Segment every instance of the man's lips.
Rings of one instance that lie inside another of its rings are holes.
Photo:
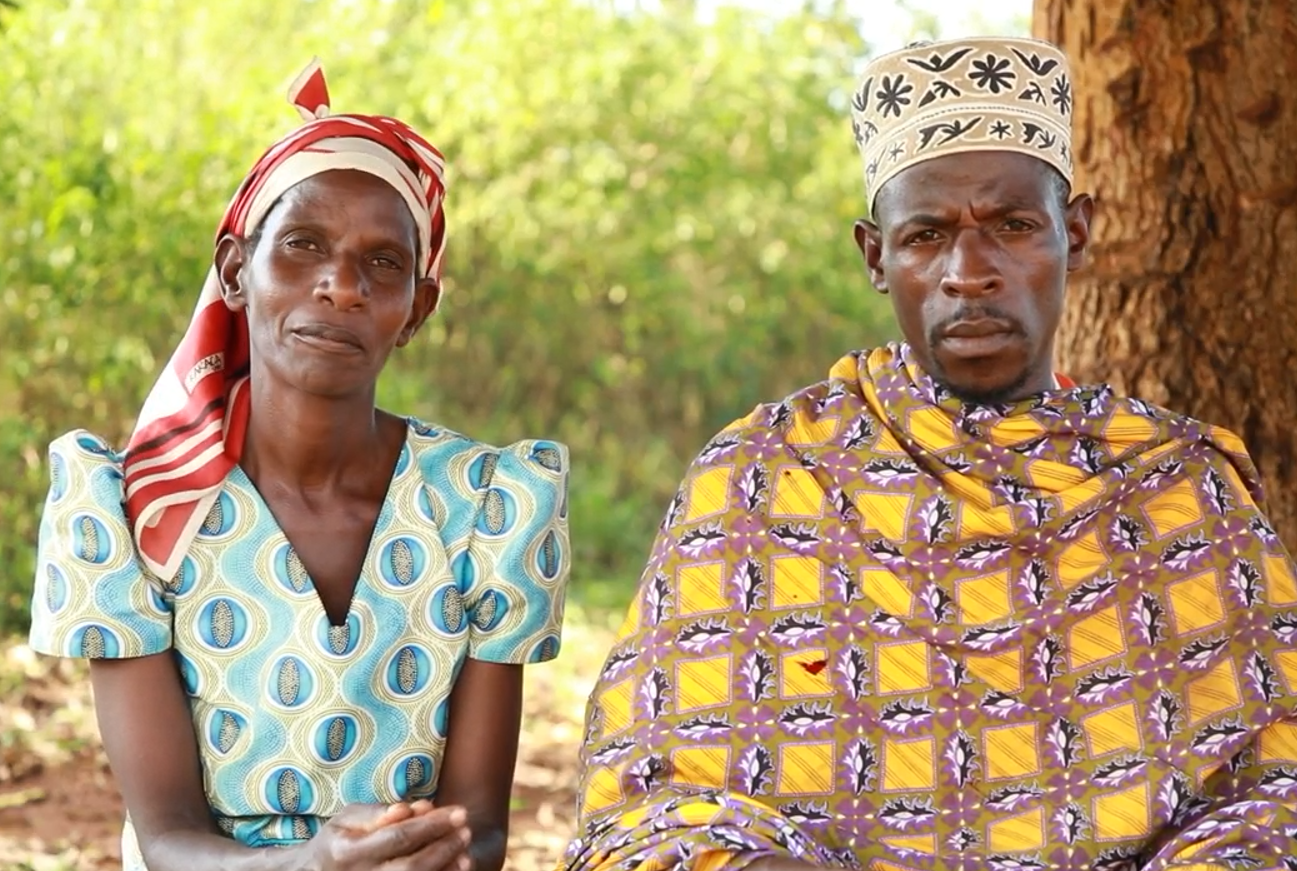
[[[954,322],[940,332],[939,346],[948,354],[968,359],[985,358],[997,355],[1008,349],[1020,332],[1011,321],[992,318],[972,318]]]
[[[1012,324],[1002,320],[987,318],[978,318],[958,321],[945,329],[941,335],[950,338],[981,338],[1001,334],[1015,332]]]

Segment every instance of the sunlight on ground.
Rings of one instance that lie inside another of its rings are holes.
[[[99,742],[84,664],[40,658],[18,640],[0,644],[0,868],[16,871],[101,871],[118,868],[121,810]],[[572,832],[577,750],[581,739],[585,702],[614,634],[614,616],[595,616],[570,605],[566,623],[564,649],[556,662],[530,668],[514,793],[509,856],[505,871],[551,871]]]

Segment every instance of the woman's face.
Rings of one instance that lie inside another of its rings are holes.
[[[418,278],[418,229],[404,199],[388,183],[366,172],[336,169],[306,179],[289,189],[268,213],[252,239],[224,238],[216,251],[227,307],[247,313],[254,372],[311,394],[339,396],[372,389],[393,348],[406,344],[435,306],[438,290],[435,280]]]

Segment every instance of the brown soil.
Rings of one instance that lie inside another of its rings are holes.
[[[36,658],[22,645],[0,645],[0,869],[7,871],[106,871],[120,868],[120,835],[124,810],[99,743],[84,669],[76,664]],[[591,682],[573,653],[565,668],[560,661],[533,669],[529,679],[511,815],[510,847],[504,871],[553,871],[573,830],[577,755],[584,695]],[[604,648],[606,635],[596,630],[581,631],[582,640]]]
[[[59,857],[72,869],[111,869],[119,867],[120,853],[119,840],[123,815],[123,808],[110,774],[93,752],[87,750],[57,767],[42,767],[5,786],[0,796],[0,866],[22,868],[24,864],[39,868],[38,857],[48,860]]]

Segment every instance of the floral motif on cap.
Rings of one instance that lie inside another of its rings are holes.
[[[1070,184],[1072,177],[1071,124],[1073,101],[1069,64],[1061,49],[1047,42],[1023,38],[980,37],[936,42],[916,43],[870,61],[852,100],[852,128],[862,157],[870,212],[879,189],[898,172],[925,160],[957,153],[979,151],[1012,151],[1036,157],[1055,167]]]

